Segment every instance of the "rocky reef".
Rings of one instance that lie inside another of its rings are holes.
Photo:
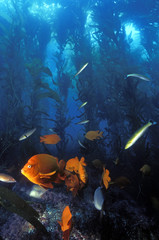
[[[120,189],[116,186],[108,189],[104,194],[105,199],[103,209],[103,214],[99,211],[95,209],[93,202],[92,190],[91,185],[84,189],[75,197],[73,197],[71,192],[67,192],[65,187],[61,186],[57,186],[52,190],[47,190],[40,199],[37,199],[27,196],[26,191],[21,191],[22,187],[20,183],[14,189],[38,212],[39,216],[38,220],[43,224],[47,231],[48,235],[43,234],[38,231],[27,221],[14,213],[10,213],[3,208],[0,208],[1,216],[1,238],[7,240],[17,240],[21,239],[25,240],[29,239],[31,240],[36,239],[41,240],[50,239],[54,239],[58,240],[62,239],[62,232],[57,221],[61,219],[62,212],[66,205],[69,205],[73,218],[73,227],[70,236],[70,240],[80,239],[83,240],[102,240],[106,239],[113,240],[118,240],[122,239],[127,240],[157,240],[159,237],[159,232],[156,219],[148,215],[145,208],[138,205],[136,201],[124,190]]]

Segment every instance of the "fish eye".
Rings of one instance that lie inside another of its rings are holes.
[[[28,165],[28,168],[31,168],[31,165]]]

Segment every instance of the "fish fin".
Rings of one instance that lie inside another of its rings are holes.
[[[43,174],[44,173],[39,173],[40,178],[46,178],[51,176],[55,174],[57,172],[55,171],[52,172]]]
[[[51,177],[52,176],[48,176],[42,175],[44,176],[39,176],[41,180],[42,179],[50,179]]]
[[[82,156],[80,162],[82,166],[87,166],[87,164],[85,162],[85,158],[83,157]]]
[[[62,171],[63,172],[65,168],[66,164],[64,160],[60,160],[59,163],[58,162],[60,173]]]
[[[51,183],[44,183],[40,184],[40,187],[43,187],[44,189],[53,188],[53,184]]]
[[[72,191],[73,196],[75,197],[78,193],[79,188],[77,187],[75,188],[73,188]]]
[[[61,227],[62,225],[62,221],[58,221],[60,220],[56,221],[58,222]]]

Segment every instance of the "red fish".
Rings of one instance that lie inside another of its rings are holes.
[[[58,221],[59,225],[60,223],[61,229],[63,232],[63,239],[65,240],[69,240],[70,233],[72,229],[72,214],[71,214],[69,206],[66,206],[64,210],[63,209],[62,217],[61,221]]]
[[[52,135],[48,135],[40,136],[40,142],[44,142],[46,144],[56,144],[62,139],[56,134],[50,134]]]
[[[53,184],[50,182],[54,182],[59,183],[63,180],[64,180],[64,164],[62,159],[58,164],[58,158],[55,157],[48,154],[38,154],[33,156],[28,160],[28,161],[23,168],[22,167],[21,173],[26,177],[32,182],[41,186],[45,188],[53,188]]]

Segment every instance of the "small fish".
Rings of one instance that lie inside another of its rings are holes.
[[[118,157],[115,159],[116,160],[112,162],[116,165],[120,164],[119,163],[119,157]]]
[[[48,154],[39,154],[32,156],[24,166],[21,171],[22,174],[35,184],[37,184],[42,187],[47,188],[53,188],[53,186],[52,182],[58,183],[63,182],[61,181],[65,179],[64,178],[62,169],[63,167],[64,169],[63,160],[60,160],[58,163],[58,158]]]
[[[72,79],[76,77],[78,75],[87,67],[88,63],[84,64],[86,65],[83,65],[81,69],[74,75]]]
[[[80,141],[79,139],[78,142],[81,147],[86,149],[86,148]]]
[[[75,196],[76,196],[78,191],[80,188],[80,184],[78,176],[75,174],[70,173],[69,176],[66,177],[65,182],[66,187],[67,185],[67,190],[70,191],[72,191],[74,197]]]
[[[2,173],[0,173],[0,181],[7,183],[15,183],[16,181],[14,178],[9,175]]]
[[[141,167],[143,168],[140,168],[140,170],[143,174],[145,176],[146,175],[150,175],[151,171],[151,167],[147,164],[145,164]]]
[[[150,79],[140,74],[129,74],[125,77],[129,78],[127,77],[135,77],[141,79],[141,80],[150,81]]]
[[[115,180],[110,182],[109,185],[116,185],[117,186],[121,189],[125,188],[125,187],[131,183],[129,179],[128,178],[124,176],[121,176],[115,179]]]
[[[19,139],[19,141],[25,140],[27,138],[33,134],[36,130],[36,128],[32,129],[24,133]]]
[[[85,106],[88,102],[87,101],[85,102],[84,103],[80,105],[79,109],[80,109]]]
[[[102,188],[100,187],[99,187],[95,190],[94,195],[94,205],[97,210],[102,210],[104,201],[104,197],[102,192]]]
[[[100,161],[102,160],[96,159],[92,161],[93,166],[98,169],[103,169],[103,163]]]
[[[145,132],[150,126],[157,124],[156,122],[150,121],[149,122],[137,130],[131,137],[128,141],[125,146],[125,149],[127,149],[133,145]]]
[[[96,139],[99,139],[103,137],[103,133],[101,130],[101,133],[98,129],[97,131],[88,131],[85,135],[86,138],[92,141]]]
[[[79,170],[79,177],[81,181],[85,184],[86,184],[88,177],[87,173],[84,166],[88,165],[85,163],[85,158],[83,157],[81,157],[81,160],[79,162],[79,167],[78,172]]]
[[[80,180],[85,184],[87,181],[88,177],[85,169],[84,166],[86,166],[85,159],[84,157],[81,157],[80,162],[78,158],[79,157],[75,157],[75,158],[70,159],[67,161],[65,169],[68,171],[73,172],[77,174],[78,174]]]
[[[60,140],[61,142],[61,138],[56,134],[52,134],[48,135],[40,136],[40,142],[44,142],[46,144],[57,144]]]
[[[81,121],[75,124],[85,124],[89,122],[89,120],[84,120],[82,121]]]
[[[27,192],[30,197],[34,197],[35,198],[40,199],[42,196],[47,190],[37,185],[32,185],[34,186],[30,189],[32,190],[27,191]]]
[[[69,159],[66,163],[66,165],[65,169],[68,171],[72,172],[79,173],[79,161],[78,157],[73,158]]]
[[[53,133],[55,133],[53,128],[49,128],[49,131]]]
[[[62,232],[63,232],[63,239],[65,240],[69,240],[70,233],[72,229],[72,216],[69,206],[68,207],[67,205],[63,211],[61,221],[58,221],[59,225],[60,224]]]
[[[109,173],[110,173],[108,169],[106,169],[103,167],[102,181],[106,189],[108,189],[108,184],[111,180],[110,176],[109,178]]]
[[[103,188],[99,187],[95,190],[94,195],[94,205],[96,209],[100,211],[100,214],[99,223],[103,223],[102,222],[103,215],[105,215],[105,211],[103,210],[104,204],[104,198],[103,194],[102,189]]]

